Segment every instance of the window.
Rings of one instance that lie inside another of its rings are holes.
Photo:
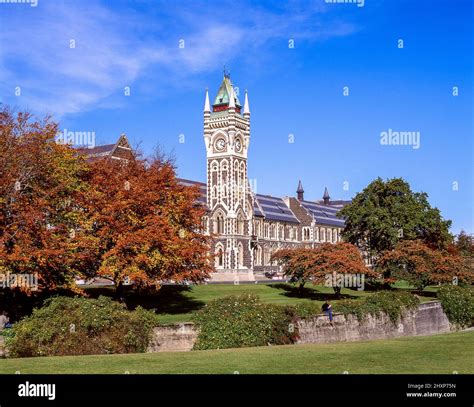
[[[332,242],[332,231],[333,230],[329,229],[327,231],[327,238],[328,242]]]
[[[215,263],[216,267],[223,267],[224,265],[224,252],[222,247],[221,245],[216,248],[216,254]]]
[[[316,237],[315,240],[318,241],[320,240],[320,230],[319,228],[315,228],[315,233]]]
[[[326,230],[327,229],[323,228],[321,230],[321,241],[324,242],[326,241]]]
[[[222,214],[218,214],[215,219],[214,224],[214,233],[221,234],[225,233],[224,232],[224,216],[223,218]]]
[[[306,241],[310,240],[310,231],[309,227],[304,227],[303,230],[303,240],[307,240]]]

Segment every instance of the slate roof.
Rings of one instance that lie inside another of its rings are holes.
[[[94,157],[105,156],[111,154],[114,149],[116,144],[114,143],[115,144],[102,145],[91,148],[79,148],[78,150],[85,153],[89,157]]]
[[[270,220],[299,224],[300,222],[295,215],[285,203],[282,198],[259,194],[256,194],[254,201],[254,215]],[[308,201],[300,201],[301,204],[316,221],[316,223],[326,225],[338,227],[344,227],[344,220],[337,217],[336,215],[340,208]],[[204,205],[207,205],[207,188],[205,183],[184,179],[178,178],[178,181],[184,185],[191,186],[198,186],[200,190],[201,194],[197,201]]]
[[[304,201],[300,201],[300,203],[316,221],[316,223],[328,225],[333,226],[342,227],[346,226],[344,220],[337,217],[337,213],[339,210],[339,208],[333,207],[330,205],[319,204],[314,202]]]
[[[255,197],[257,202],[263,212],[265,219],[272,220],[294,223],[300,223],[294,214],[288,207],[283,200],[283,199],[276,197],[266,195],[256,194]]]

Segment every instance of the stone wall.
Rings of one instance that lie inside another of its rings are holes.
[[[300,337],[297,343],[301,344],[316,343],[325,343],[366,340],[385,339],[406,336],[431,335],[450,331],[450,324],[439,302],[433,301],[419,305],[417,310],[404,313],[398,325],[394,325],[386,314],[377,317],[369,316],[361,323],[352,315],[334,314],[333,324],[330,323],[326,315],[318,315],[312,318],[301,320],[297,323]],[[156,327],[153,332],[153,336],[147,352],[161,352],[184,351],[191,351],[199,333],[192,323]]]
[[[188,351],[192,350],[194,344],[197,338],[198,332],[192,323],[182,323],[184,324],[171,325],[155,327],[153,331],[151,340],[148,347],[147,352],[171,352]]]
[[[406,312],[397,325],[393,324],[390,320],[388,316],[384,314],[376,317],[369,315],[363,322],[359,322],[353,314],[346,317],[342,314],[334,314],[333,323],[332,325],[326,315],[320,315],[307,319],[299,321],[298,326],[300,338],[297,343],[327,343],[345,341],[351,341],[385,339],[406,336],[431,335],[450,331],[450,324],[439,302],[435,301],[426,303],[420,305],[417,310]]]

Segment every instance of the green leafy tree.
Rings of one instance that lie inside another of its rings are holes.
[[[454,239],[449,232],[451,221],[443,219],[438,209],[430,206],[427,193],[413,192],[407,182],[401,178],[396,178],[385,180],[378,178],[372,182],[361,192],[356,195],[350,204],[345,207],[339,212],[339,216],[345,218],[346,225],[342,235],[344,240],[354,244],[369,255],[376,262],[381,253],[387,250],[393,250],[399,241],[420,239],[432,246],[445,249]]]

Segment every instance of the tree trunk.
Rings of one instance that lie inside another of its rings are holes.
[[[115,296],[116,298],[119,302],[123,302],[124,300],[124,287],[122,281],[117,282],[119,283],[116,282],[116,287]]]
[[[335,293],[336,298],[340,298],[341,294],[341,287],[334,286],[333,288]]]

